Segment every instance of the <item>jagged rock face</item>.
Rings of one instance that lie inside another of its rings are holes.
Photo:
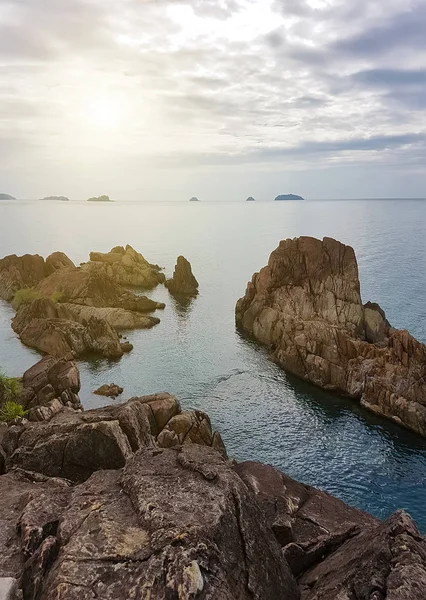
[[[426,437],[426,347],[404,331],[397,331],[391,328],[381,308],[376,304],[369,303],[362,306],[357,264],[353,249],[329,238],[322,241],[306,237],[282,241],[277,249],[272,253],[267,266],[254,275],[247,288],[245,296],[236,303],[236,324],[271,349],[271,358],[286,370],[323,388],[358,399],[367,408],[392,419]]]
[[[91,315],[81,323],[74,320],[72,311],[68,312],[64,306],[46,298],[42,298],[29,303],[21,304],[12,322],[12,327],[24,344],[45,353],[59,358],[64,357],[75,357],[90,353],[95,353],[108,358],[115,358],[123,356],[123,351],[118,334],[108,321]]]
[[[183,256],[179,256],[177,261],[172,279],[167,280],[165,284],[169,291],[173,294],[184,296],[196,296],[198,293],[198,283],[192,272],[191,264]]]
[[[72,260],[67,257],[63,252],[54,252],[46,258],[46,265],[47,275],[48,275],[60,269],[67,268],[75,268],[75,265]]]
[[[180,443],[185,445],[196,443],[220,449],[225,454],[224,446],[219,434],[213,432],[207,415],[198,411],[181,412],[180,404],[175,397],[168,394],[158,394],[151,396],[134,398],[123,404],[80,412],[65,410],[52,415],[49,422],[37,423],[25,423],[20,426],[10,426],[4,435],[2,444],[6,457],[6,469],[19,468],[44,474],[51,477],[64,477],[73,481],[84,481],[96,470],[121,468],[132,453],[143,447],[169,447]],[[200,421],[199,433],[186,431],[181,433],[179,440],[163,440],[162,431],[170,424],[168,431],[173,431],[173,419],[176,415],[189,422]]]
[[[84,483],[71,488],[57,480],[32,481],[29,474],[10,473],[1,478],[2,487],[7,493],[0,496],[0,513],[6,524],[0,532],[0,575],[5,572],[18,577],[25,597],[34,600],[91,600],[96,597],[111,600],[135,598],[195,600],[248,600],[299,600],[297,585],[276,542],[270,535],[261,512],[249,490],[218,453],[208,448],[192,445],[173,449],[143,449],[130,458],[123,470],[99,471]],[[7,540],[7,551],[2,552]]]
[[[32,287],[39,283],[47,274],[46,264],[43,258],[38,255],[27,255],[19,257],[14,255],[7,256],[0,260],[0,298],[9,301],[13,299],[15,292],[21,289]]]
[[[67,302],[74,304],[95,307],[121,308],[127,310],[139,312],[151,312],[159,308],[164,308],[164,304],[153,301],[145,297],[138,296],[120,286],[103,273],[77,268],[75,269],[60,269],[42,281],[37,288],[43,296],[50,297],[56,292],[61,292]]]
[[[27,418],[33,421],[43,421],[48,420],[55,414],[65,407],[78,410],[82,408],[78,394],[80,390],[80,377],[78,369],[75,363],[64,359],[60,360],[52,356],[46,356],[25,372],[22,378],[22,384],[23,388],[20,400],[24,409],[28,411]]]
[[[297,577],[301,593],[301,600],[396,600],[423,600],[426,587],[426,540],[421,536],[410,517],[405,513],[397,512],[384,523],[361,511],[350,507],[328,494],[297,482],[270,466],[252,462],[244,462],[233,467],[254,495],[279,543],[293,573]]]
[[[61,312],[66,311],[66,318],[74,320],[80,323],[83,323],[93,317],[107,321],[115,330],[137,329],[135,328],[146,329],[151,328],[160,322],[160,319],[141,313],[120,308],[97,307],[80,305],[67,303],[62,303],[59,308]]]
[[[160,283],[165,282],[165,277],[158,265],[151,264],[139,253],[134,250],[131,246],[127,245],[126,248],[120,247],[113,248],[110,252],[106,254],[95,252],[90,253],[90,262],[83,265],[81,268],[102,273],[106,275],[121,285],[139,287],[146,289],[151,289]]]

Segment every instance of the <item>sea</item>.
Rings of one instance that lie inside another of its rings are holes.
[[[280,240],[300,236],[333,237],[354,247],[358,261],[363,301],[378,301],[393,326],[406,329],[426,344],[426,201],[416,200],[386,200],[253,202],[125,202],[101,203],[46,201],[0,201],[0,255],[34,253],[45,256],[60,249],[77,264],[88,260],[90,251],[108,252],[113,246],[129,244],[171,276],[177,256],[183,254],[191,263],[201,289],[198,297],[186,303],[177,302],[162,285],[146,295],[166,304],[165,310],[156,312],[162,322],[151,330],[138,330],[125,333],[135,350],[116,361],[95,358],[79,362],[82,383],[81,398],[86,409],[112,402],[91,393],[102,384],[115,382],[125,389],[117,403],[132,396],[167,391],[176,395],[184,409],[194,408],[206,411],[225,442],[229,456],[239,461],[254,460],[273,465],[298,480],[331,493],[347,503],[384,519],[398,508],[406,509],[426,533],[426,440],[382,418],[372,415],[353,401],[333,396],[289,375],[268,360],[267,350],[242,336],[235,328],[234,313],[236,300],[243,295],[252,274],[266,264]],[[40,358],[38,354],[22,345],[9,326],[14,312],[7,303],[0,301],[0,369],[12,376],[19,376]]]

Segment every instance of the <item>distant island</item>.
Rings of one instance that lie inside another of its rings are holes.
[[[53,200],[66,201],[70,201],[68,197],[62,196],[48,196],[41,199],[44,200]]]
[[[193,197],[188,201],[193,202],[199,202],[199,199],[197,197]]]
[[[247,198],[246,201],[255,201],[255,199],[254,198],[250,196],[250,197]]]
[[[102,195],[98,197],[92,197],[87,200],[89,202],[112,202],[108,195]]]
[[[298,195],[292,194],[285,194],[281,195],[278,195],[275,199],[275,201],[279,201],[298,200],[304,200],[304,198]]]
[[[0,193],[0,200],[12,200],[17,199],[12,196],[8,194],[2,193]]]

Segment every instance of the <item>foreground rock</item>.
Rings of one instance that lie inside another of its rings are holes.
[[[270,536],[262,514],[250,492],[221,456],[211,449],[193,445],[174,449],[143,449],[129,459],[123,470],[98,471],[82,485],[70,488],[56,480],[39,480],[34,483],[25,473],[11,473],[3,476],[2,488],[5,492],[0,500],[1,514],[6,515],[8,550],[0,569],[18,576],[25,598],[74,600],[148,598],[152,600],[177,599],[270,600],[275,599],[298,600],[299,594],[296,583],[275,541]],[[20,505],[20,512],[12,508]]]
[[[80,322],[75,321],[73,311],[68,312],[66,307],[47,298],[42,298],[20,306],[12,322],[12,328],[17,333],[24,344],[39,351],[59,358],[64,357],[68,358],[81,356],[90,353],[98,354],[107,358],[118,358],[122,356],[124,350],[117,332],[107,320],[89,315],[87,320]]]
[[[239,327],[271,348],[271,359],[290,372],[321,387],[359,400],[363,406],[376,413],[387,417],[426,437],[426,347],[408,333],[391,328],[379,306],[371,303],[362,306],[357,263],[353,249],[329,238],[322,241],[307,237],[295,239],[282,241],[277,249],[272,253],[267,266],[253,276],[244,297],[239,300],[236,307],[236,320]]]
[[[165,284],[171,293],[176,295],[192,297],[198,295],[198,282],[193,275],[191,265],[188,260],[181,256],[179,256],[177,261],[172,279],[167,280]]]
[[[116,247],[106,254],[95,252],[90,253],[90,262],[83,264],[82,268],[88,270],[99,272],[106,275],[121,285],[151,289],[160,283],[164,283],[165,277],[158,265],[151,264],[139,253],[134,250],[131,246],[127,245],[126,248],[120,247]]]

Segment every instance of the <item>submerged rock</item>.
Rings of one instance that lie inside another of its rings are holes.
[[[121,285],[151,289],[160,283],[165,282],[165,277],[158,265],[151,264],[139,253],[134,250],[131,246],[127,245],[126,248],[120,247],[113,248],[110,252],[106,254],[95,252],[90,253],[90,262],[83,264],[81,268],[103,273]]]
[[[236,324],[260,342],[270,347],[272,360],[290,372],[325,389],[357,399],[365,407],[425,436],[426,432],[426,346],[417,341],[406,331],[399,331],[391,328],[381,308],[372,303],[362,306],[357,262],[352,248],[330,238],[321,241],[310,237],[284,240],[271,255],[268,265],[254,275],[247,288],[245,296],[238,301],[236,308]]]
[[[175,268],[173,276],[171,279],[167,280],[165,284],[168,289],[173,294],[184,296],[196,296],[198,293],[198,282],[192,272],[191,265],[187,259],[179,255]]]
[[[105,384],[93,392],[94,394],[109,397],[115,398],[123,393],[123,388],[115,384]]]

